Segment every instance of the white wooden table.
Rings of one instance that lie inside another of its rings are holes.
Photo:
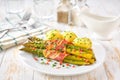
[[[55,76],[51,76],[46,74],[42,74],[39,72],[25,66],[18,58],[18,46],[11,48],[0,53],[0,80],[120,80],[120,31],[119,34],[114,36],[114,39],[110,41],[104,42],[103,41],[104,45],[103,45],[106,51],[106,57],[105,61],[102,65],[90,72],[85,74],[75,76],[63,77]],[[119,15],[120,13],[120,0],[88,0],[88,3],[90,7],[93,11],[102,15]]]

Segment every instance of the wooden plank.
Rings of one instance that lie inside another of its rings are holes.
[[[5,55],[6,53],[6,51],[2,51],[1,53],[0,51],[0,67],[2,63]]]
[[[103,66],[103,65],[100,66],[94,70],[92,71],[90,71],[92,72],[87,75],[88,76],[88,80],[92,80],[90,79],[95,80],[108,80],[106,75],[105,70]]]
[[[26,70],[24,69],[24,65],[19,61],[18,56],[18,49],[16,48],[12,48],[8,50],[7,49],[6,54],[3,60],[2,64],[0,68],[0,79],[3,80],[26,80],[26,74],[29,74],[27,73],[26,72],[26,71],[30,72],[29,75],[29,78],[27,75],[27,80],[32,80],[32,78],[31,78],[33,74],[32,75],[32,71],[28,70]]]
[[[41,73],[37,71],[35,71],[34,74],[34,80],[69,80],[69,77],[68,77],[64,79],[64,77],[59,76],[55,76],[44,74]]]
[[[48,80],[46,78],[46,74],[41,74],[40,72],[36,71],[34,71],[34,75],[33,80]]]
[[[119,80],[120,68],[120,54],[116,53],[113,45],[110,44],[110,42],[105,43],[105,41],[103,46],[110,46],[106,48],[109,48],[105,50],[107,51],[104,67],[106,72],[106,74],[109,80]]]
[[[22,75],[23,79],[20,80],[35,80],[33,79],[34,77],[34,73],[33,69],[29,68],[24,65],[21,66],[25,68],[21,70],[23,70],[23,74]]]
[[[1,78],[2,76],[1,71],[2,73],[1,69],[1,65],[2,65],[5,54],[5,51],[1,52],[0,53],[0,79],[3,80]]]
[[[109,80],[119,80],[120,78],[119,76],[120,72],[120,55],[119,51],[120,47],[119,48],[115,48],[115,46],[108,44],[110,45],[107,45],[109,49],[107,49],[107,54],[106,61],[104,65],[104,66],[106,73],[107,76]],[[118,0],[113,0],[115,1],[111,0],[103,0],[105,1],[101,0],[100,3],[104,5],[102,6],[104,10],[105,10],[107,15],[118,15],[120,13],[119,9],[120,11],[120,4],[119,6],[120,1]],[[114,41],[116,42],[115,38]],[[120,43],[118,43],[119,44],[120,46]]]
[[[104,69],[103,65],[100,66],[94,70],[90,72],[80,75],[74,76],[73,75],[72,80],[108,80]]]

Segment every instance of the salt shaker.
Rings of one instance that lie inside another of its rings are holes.
[[[80,18],[80,13],[83,8],[86,8],[86,11],[88,7],[84,1],[86,0],[75,0],[75,5],[73,6],[71,11],[72,15],[72,24],[75,26],[83,26],[84,25]]]

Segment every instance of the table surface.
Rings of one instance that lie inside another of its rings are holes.
[[[103,44],[104,49],[105,47],[106,52],[106,56],[105,61],[102,65],[90,72],[85,74],[75,76],[63,77],[55,76],[51,76],[46,74],[42,74],[39,72],[27,67],[21,62],[18,59],[18,53],[19,49],[18,48],[19,46],[14,47],[4,51],[0,53],[0,80],[120,80],[120,75],[119,77],[120,71],[120,35],[120,31],[119,34],[114,36],[114,39],[110,41],[104,41]],[[119,15],[120,11],[120,1],[118,0],[88,0],[88,5],[89,5],[91,10],[99,14],[104,15]]]

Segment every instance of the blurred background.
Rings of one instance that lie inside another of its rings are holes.
[[[86,2],[90,8],[90,10],[94,12],[95,13],[102,15],[119,15],[120,11],[120,0],[87,0]],[[0,14],[2,14],[1,18],[2,16],[3,18],[3,13],[5,16],[6,10],[8,12],[12,10],[13,10],[14,13],[16,8],[17,9],[19,13],[20,9],[22,12],[23,7],[25,9],[29,7],[30,7],[34,8],[32,7],[36,4],[35,1],[41,1],[41,2],[38,3],[40,4],[44,4],[42,1],[47,1],[45,0],[0,0]],[[52,4],[54,5],[57,5],[60,0],[49,0],[49,2],[55,1],[53,2],[56,2]],[[50,7],[47,5],[43,5],[47,7]],[[112,11],[113,9],[114,7],[114,11]],[[73,1],[75,0],[70,0]],[[42,8],[44,9],[45,7]],[[107,14],[106,12],[107,10]],[[92,3],[93,2],[95,3]]]

